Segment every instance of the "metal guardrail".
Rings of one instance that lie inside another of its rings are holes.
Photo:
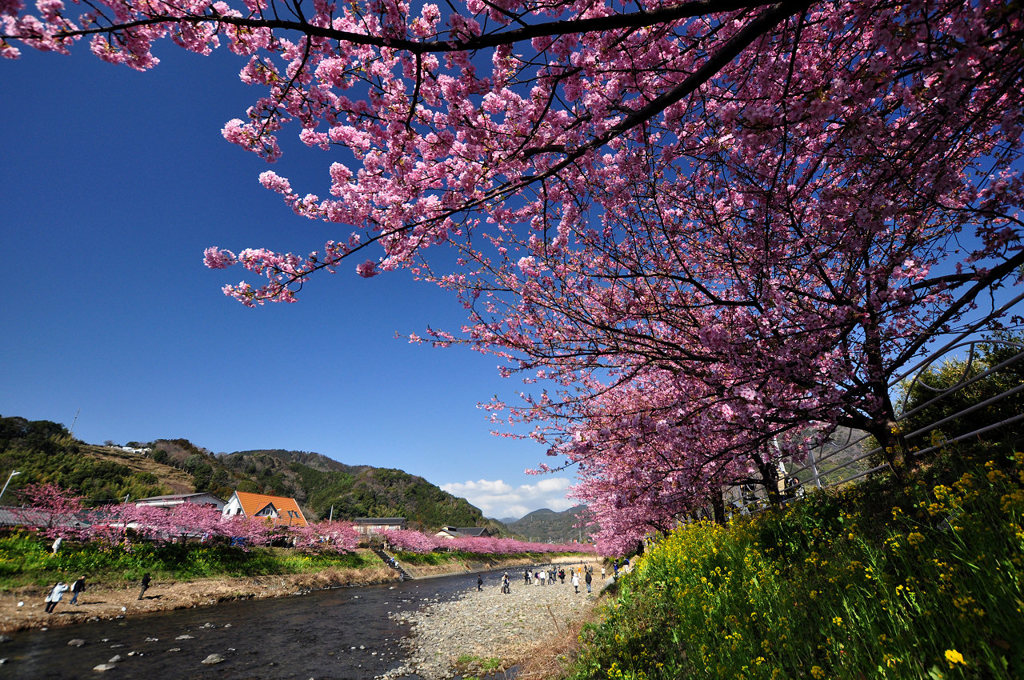
[[[906,397],[915,385],[935,391],[935,396],[909,410],[902,411],[895,421],[900,424],[929,407],[937,405],[955,394],[1000,372],[1024,362],[1024,349],[996,365],[975,370],[977,359],[976,347],[980,344],[1000,344],[1020,348],[1020,344],[988,339],[970,341],[944,348],[942,354],[933,354],[929,362],[922,364],[917,375],[903,386],[905,407]],[[871,436],[863,433],[824,454],[822,448],[810,453],[806,464],[787,470],[787,475],[794,476],[809,470],[811,474],[809,480],[817,489],[843,485],[888,468],[888,464],[875,465],[867,469],[854,468],[849,475],[842,475],[837,480],[836,475],[882,453],[881,447],[866,449],[863,445]],[[1024,384],[1014,386],[986,399],[969,405],[942,418],[904,434],[904,441],[911,443],[948,425],[970,416],[978,417],[986,409],[1024,391]],[[921,379],[922,373],[939,361],[951,357],[949,353],[967,348],[962,379],[952,386],[941,388],[926,385]],[[949,438],[944,437],[942,442],[914,449],[908,452],[908,457],[920,457],[934,452],[951,443],[966,441],[1009,426],[1024,420],[1023,412],[992,422],[978,420],[971,430]],[[830,461],[836,461],[836,465],[826,465]],[[850,451],[859,452],[850,457]]]
[[[888,385],[891,393],[901,393],[896,421],[898,426],[928,408],[939,404],[959,392],[1024,362],[1024,343],[989,337],[981,337],[982,330],[991,324],[992,319],[1000,317],[1024,299],[1024,292],[968,327],[891,379]],[[809,451],[804,462],[783,461],[780,477],[784,502],[792,502],[803,495],[806,484],[820,489],[839,487],[889,469],[889,463],[877,463],[883,449],[879,446],[868,447],[864,444],[873,438],[869,433],[845,429],[845,441],[837,445],[834,437]],[[1024,413],[1013,414],[991,423],[979,417],[986,409],[1024,392],[1024,384],[1018,384],[984,400],[970,404],[936,421],[904,433],[903,440],[909,444],[950,424],[968,417],[975,419],[968,431],[914,448],[906,452],[909,459],[925,456],[953,443],[970,440],[1024,421]],[[932,386],[923,381],[929,369],[952,359],[963,363],[961,379],[951,386]],[[993,366],[980,364],[978,345],[1013,347],[1019,351]],[[740,493],[740,501],[731,503],[733,512],[755,512],[769,505],[761,487],[756,494]],[[934,396],[908,410],[908,399],[913,389],[933,391]],[[786,481],[798,480],[797,487],[787,486]]]

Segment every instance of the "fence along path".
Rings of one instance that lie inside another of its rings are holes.
[[[1023,292],[991,312],[891,379],[888,387],[894,391],[905,385],[902,407],[896,419],[897,424],[904,423],[918,413],[987,378],[1017,366],[1024,360],[1024,343],[978,337],[994,319],[1001,317],[1024,299]],[[827,452],[824,444],[808,452],[806,463],[786,465],[782,480],[797,478],[817,488],[837,487],[888,469],[888,463],[875,464],[865,469],[863,463],[882,453],[881,446],[865,450],[864,443],[872,439],[870,434],[859,431],[847,430],[841,444],[831,439]],[[1024,391],[1024,384],[1019,384],[987,399],[972,404],[939,420],[904,434],[904,440],[909,444],[949,423],[973,414],[981,415],[985,409]],[[994,422],[978,419],[975,429],[910,451],[908,455],[916,458],[936,451],[946,445],[975,438],[1024,420],[1024,413],[1018,413]],[[922,373],[950,358],[962,358],[965,363],[961,380],[949,387],[934,387],[921,381]],[[1000,344],[1017,349],[1013,355],[997,364],[975,373],[978,345]],[[907,410],[907,397],[913,384],[935,393],[933,397]],[[742,510],[749,511],[764,507],[766,501],[762,490],[755,501],[743,505]],[[783,502],[792,502],[799,495],[789,494]]]

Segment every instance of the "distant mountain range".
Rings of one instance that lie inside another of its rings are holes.
[[[500,520],[511,532],[526,539],[539,542],[564,543],[586,539],[592,529],[577,527],[585,520],[588,509],[584,506],[580,505],[561,512],[556,512],[547,508],[534,511],[518,519],[507,518]]]

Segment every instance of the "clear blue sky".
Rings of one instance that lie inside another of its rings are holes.
[[[226,52],[206,59],[165,45],[158,69],[144,74],[100,62],[81,48],[71,58],[26,51],[20,61],[0,60],[0,249],[4,290],[0,307],[0,414],[73,424],[75,436],[89,443],[140,441],[182,437],[217,453],[268,447],[315,451],[346,463],[401,468],[468,498],[492,517],[517,516],[541,507],[564,510],[567,479],[527,477],[522,471],[546,458],[536,443],[498,439],[477,404],[495,394],[511,399],[522,385],[497,377],[497,360],[465,350],[409,345],[394,333],[422,332],[427,325],[457,329],[464,312],[449,295],[399,273],[363,280],[349,267],[308,284],[298,304],[248,309],[221,294],[221,285],[242,279],[242,270],[212,271],[202,266],[202,249],[212,245],[228,248],[265,247],[303,254],[348,231],[298,217],[256,181],[267,164],[221,139],[220,128],[231,118],[240,117],[261,92],[238,82],[241,60]],[[296,189],[326,195],[329,154],[293,145],[294,133],[285,133],[286,157],[272,168],[291,179]]]

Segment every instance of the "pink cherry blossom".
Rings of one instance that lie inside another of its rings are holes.
[[[224,138],[272,162],[282,155],[277,136],[291,130],[305,144],[331,152],[323,187],[312,193],[269,171],[259,179],[295,213],[345,231],[314,254],[299,255],[258,248],[206,250],[211,268],[240,265],[248,279],[224,288],[245,305],[295,301],[299,288],[353,256],[360,277],[403,267],[453,293],[470,311],[465,329],[430,329],[424,336],[439,345],[466,344],[499,358],[503,375],[517,375],[539,391],[504,409],[498,401],[489,410],[500,424],[525,424],[559,463],[579,469],[578,495],[592,505],[605,542],[617,551],[720,500],[721,487],[748,479],[769,486],[775,459],[800,453],[808,433],[843,425],[868,430],[892,451],[901,445],[888,426],[894,415],[888,387],[936,335],[963,326],[995,290],[1021,284],[1024,178],[1021,148],[1024,69],[1022,8],[997,1],[828,2],[592,3],[470,0],[412,11],[408,3],[315,3],[284,19],[265,2],[100,2],[95,8],[49,0],[32,9],[17,0],[0,0],[0,53],[13,59],[23,47],[67,53],[82,38],[98,58],[145,71],[158,63],[150,49],[162,40],[201,54],[224,45],[245,59],[240,78],[260,91],[250,109],[223,127]]]

